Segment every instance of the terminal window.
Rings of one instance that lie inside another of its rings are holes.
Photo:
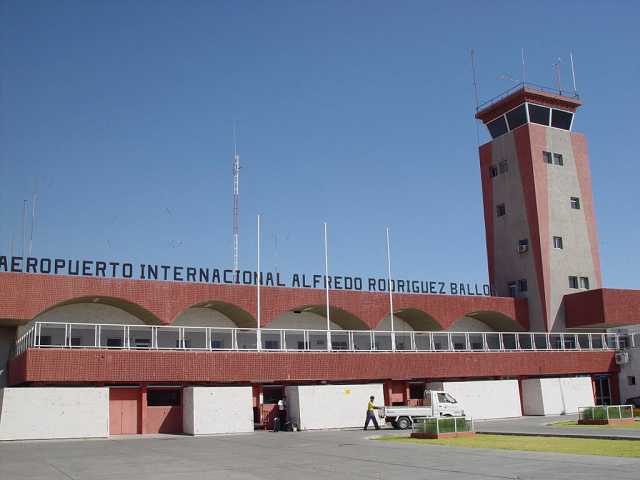
[[[587,277],[580,277],[580,284],[581,288],[588,289],[589,289],[589,278]]]
[[[570,202],[572,210],[573,209],[580,209],[580,201],[578,197],[570,197]]]
[[[500,217],[505,215],[506,213],[506,209],[505,204],[501,204],[497,205],[497,216]]]
[[[495,165],[491,165],[489,169],[490,175],[493,178],[497,176],[498,174],[498,169]]]
[[[163,389],[151,390],[151,389],[147,391],[147,406],[181,406],[181,391],[176,389]]]
[[[552,156],[551,152],[545,151],[543,151],[543,161],[548,164],[552,164]]]
[[[563,249],[563,241],[562,237],[556,236],[554,236],[553,239],[553,248],[556,249]]]
[[[628,385],[631,386],[636,385],[636,377],[634,376],[628,376]]]
[[[578,289],[578,280],[577,276],[569,276],[569,287],[573,289]]]
[[[508,288],[508,296],[511,297],[515,298],[517,293],[517,286],[516,282],[509,282],[507,286]]]

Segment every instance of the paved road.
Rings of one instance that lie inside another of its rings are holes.
[[[404,445],[373,441],[366,438],[373,432],[351,431],[287,433],[258,432],[254,434],[198,438],[176,437],[133,439],[0,443],[0,480],[120,480],[124,479],[183,480],[217,479],[242,480],[271,479],[431,479],[472,480],[487,479],[630,479],[637,480],[640,459],[586,456],[476,449],[460,449],[438,446]]]
[[[509,419],[478,421],[475,422],[475,428],[479,432],[513,433],[559,435],[566,436],[591,436],[609,438],[617,438],[640,439],[640,429],[591,428],[587,427],[556,427],[548,426],[548,424],[558,421],[577,420],[577,415],[567,415],[563,416],[548,416],[544,417],[536,416],[532,416]]]

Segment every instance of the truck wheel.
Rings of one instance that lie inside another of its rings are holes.
[[[411,422],[409,418],[407,417],[401,417],[396,420],[397,428],[403,430],[407,429],[411,426]]]

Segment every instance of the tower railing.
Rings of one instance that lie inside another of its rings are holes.
[[[535,90],[545,93],[549,93],[554,95],[558,95],[570,98],[576,99],[580,98],[578,93],[571,90],[560,89],[527,82],[519,82],[507,90],[481,103],[477,106],[476,111],[479,111],[492,104],[502,99],[507,97],[513,93],[526,87]]]
[[[500,352],[593,351],[618,350],[621,344],[619,335],[614,333],[550,332],[481,332],[425,331],[331,330],[262,328],[258,336],[258,329],[190,326],[131,325],[52,322],[36,322],[16,341],[15,356],[31,348],[134,350],[224,351],[309,352],[466,352],[483,353]]]

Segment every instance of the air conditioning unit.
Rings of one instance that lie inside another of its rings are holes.
[[[628,352],[619,352],[615,354],[615,361],[617,365],[623,365],[628,363],[629,359],[629,357]]]

